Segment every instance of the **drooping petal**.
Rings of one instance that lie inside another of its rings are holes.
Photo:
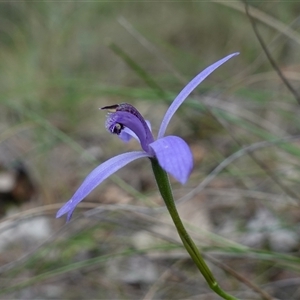
[[[182,139],[176,136],[168,136],[157,140],[149,145],[154,151],[156,157],[161,167],[166,171],[172,175],[180,182],[184,184],[188,179],[193,167],[193,157],[190,149],[186,142]]]
[[[182,103],[199,84],[215,70],[220,66],[226,62],[228,60],[234,56],[238,55],[240,53],[233,53],[218,61],[206,68],[187,84],[174,100],[171,105],[168,109],[164,117],[160,127],[158,135],[158,139],[164,136],[167,127],[172,117]]]
[[[150,153],[149,148],[149,144],[154,141],[152,134],[149,128],[144,119],[142,121],[132,113],[125,111],[118,111],[114,113],[110,113],[107,117],[106,124],[107,129],[112,133],[120,134],[124,129],[126,127],[136,134],[140,142],[141,146],[145,152]]]
[[[146,157],[150,157],[147,153],[140,151],[130,152],[121,154],[112,158],[95,168],[86,178],[70,200],[57,212],[56,218],[58,218],[67,213],[68,212],[67,221],[69,221],[75,208],[78,204],[80,202],[95,188],[103,181],[111,175],[129,163],[139,158]]]

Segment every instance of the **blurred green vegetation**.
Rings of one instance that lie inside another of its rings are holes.
[[[34,242],[14,240],[8,246],[2,247],[0,295],[4,299],[40,298],[157,299],[214,299],[200,276],[182,253],[177,256],[173,252],[182,250],[180,245],[166,234],[151,231],[153,226],[163,226],[164,222],[148,213],[111,209],[110,204],[136,205],[140,207],[161,205],[148,164],[143,161],[134,163],[103,183],[81,206],[85,211],[103,204],[103,211],[93,216],[83,215],[81,209],[76,210],[74,220],[64,227],[63,221],[54,219],[55,212],[63,202],[67,201],[85,176],[99,163],[116,154],[138,148],[136,143],[124,145],[115,137],[108,134],[104,127],[105,115],[97,108],[122,102],[131,102],[151,121],[155,134],[168,104],[191,78],[208,65],[230,53],[239,51],[240,55],[224,65],[208,78],[185,103],[171,122],[168,132],[182,136],[195,150],[195,167],[189,183],[184,188],[174,182],[175,194],[178,199],[197,187],[218,164],[243,147],[264,141],[273,141],[291,135],[298,135],[300,107],[270,65],[253,31],[241,1],[177,2],[80,1],[58,2],[0,2],[0,167],[8,171],[18,161],[22,162],[36,186],[35,196],[21,206],[19,214],[3,217],[0,231],[4,232],[27,219],[43,215],[51,228],[49,238]],[[272,243],[271,237],[256,247],[243,242],[242,237],[256,230],[266,236],[286,230],[286,235],[299,235],[299,156],[299,141],[295,139],[257,150],[251,157],[246,152],[224,168],[199,196],[211,225],[208,231],[191,224],[191,230],[197,236],[196,240],[205,253],[215,253],[218,259],[279,299],[300,299],[297,284],[279,289],[284,280],[299,279],[299,240],[283,254]],[[300,79],[298,54],[300,45],[299,19],[300,5],[296,2],[248,1],[256,10],[251,10],[263,38],[278,65],[296,89]],[[120,277],[111,277],[110,269],[117,257],[125,258],[138,256],[147,257],[157,268],[158,278],[156,282],[128,283]],[[223,287],[242,299],[263,299],[258,293],[254,293],[232,274],[218,266],[212,267]],[[249,225],[261,209],[267,210],[277,221],[261,229],[255,229]],[[130,239],[141,231],[146,231],[158,239],[157,244],[141,249]]]

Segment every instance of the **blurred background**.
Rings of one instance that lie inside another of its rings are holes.
[[[145,158],[130,164],[105,181],[78,206],[70,223],[65,224],[65,218],[55,219],[56,211],[71,197],[87,174],[98,165],[114,155],[140,148],[135,140],[125,145],[116,137],[105,130],[105,114],[99,107],[124,102],[132,103],[151,123],[155,135],[169,104],[190,79],[210,64],[231,53],[239,51],[240,55],[227,62],[202,83],[174,116],[168,128],[168,134],[179,135],[187,141],[193,151],[195,166],[190,179],[184,187],[171,178],[180,214],[221,286],[240,299],[300,299],[299,234],[300,230],[299,187],[300,176],[299,119],[300,105],[272,67],[255,34],[243,3],[238,1],[176,2],[79,1],[59,2],[8,2],[0,4],[0,215],[0,299],[219,299],[211,291],[183,248],[158,193],[149,162]],[[252,16],[259,32],[277,65],[294,89],[294,94],[299,94],[300,3],[285,1],[250,1]]]

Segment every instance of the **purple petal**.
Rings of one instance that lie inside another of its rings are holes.
[[[130,129],[126,127],[125,127],[118,136],[119,136],[120,139],[125,142],[129,142],[131,138],[134,138],[140,142],[140,141],[137,135]],[[150,121],[146,120],[145,121],[150,131],[152,132],[151,129],[151,125]]]
[[[193,166],[193,157],[190,149],[186,142],[180,138],[176,136],[168,136],[157,140],[149,145],[154,151],[160,165],[163,169],[173,175],[177,180],[183,184],[187,181],[192,170]]]
[[[149,128],[144,119],[141,121],[138,117],[131,113],[126,111],[118,111],[114,113],[110,113],[107,117],[106,123],[106,127],[111,133],[115,133],[119,135],[119,134],[125,129],[121,127],[126,127],[135,133],[138,138],[140,142],[141,146],[145,152],[150,153],[149,148],[149,144],[154,141],[152,134]],[[120,124],[122,125],[120,128]]]
[[[146,157],[150,157],[147,153],[140,151],[133,151],[135,152],[130,152],[119,155],[114,157],[103,163],[94,169],[86,178],[70,200],[57,212],[56,218],[58,218],[67,213],[68,213],[67,221],[69,221],[75,208],[94,188],[111,175],[129,163],[139,158]]]
[[[133,138],[137,139],[139,141],[138,137],[137,136],[133,131],[126,127],[125,127],[118,136],[122,141],[127,143],[128,142]]]
[[[182,103],[199,84],[215,70],[224,63],[228,60],[234,56],[238,55],[240,53],[234,53],[230,55],[229,55],[222,59],[216,62],[205,69],[189,82],[178,95],[173,102],[167,111],[164,117],[160,127],[158,135],[158,139],[164,136],[167,127],[172,117]]]

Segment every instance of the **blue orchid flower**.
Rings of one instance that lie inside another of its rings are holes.
[[[193,167],[193,157],[190,148],[184,140],[176,136],[164,136],[167,127],[172,117],[182,103],[199,84],[216,69],[238,53],[233,53],[216,62],[205,69],[187,84],[174,100],[168,109],[162,121],[156,141],[152,134],[150,125],[132,105],[125,103],[109,106],[101,108],[108,111],[106,123],[106,127],[111,133],[116,134],[124,141],[128,141],[132,137],[136,138],[140,143],[143,151],[135,151],[121,154],[114,157],[101,164],[92,171],[86,178],[72,197],[57,213],[56,217],[58,218],[67,213],[67,222],[71,219],[74,209],[90,192],[111,175],[134,160],[145,157],[157,159],[161,167],[176,179],[183,184],[188,180]]]

